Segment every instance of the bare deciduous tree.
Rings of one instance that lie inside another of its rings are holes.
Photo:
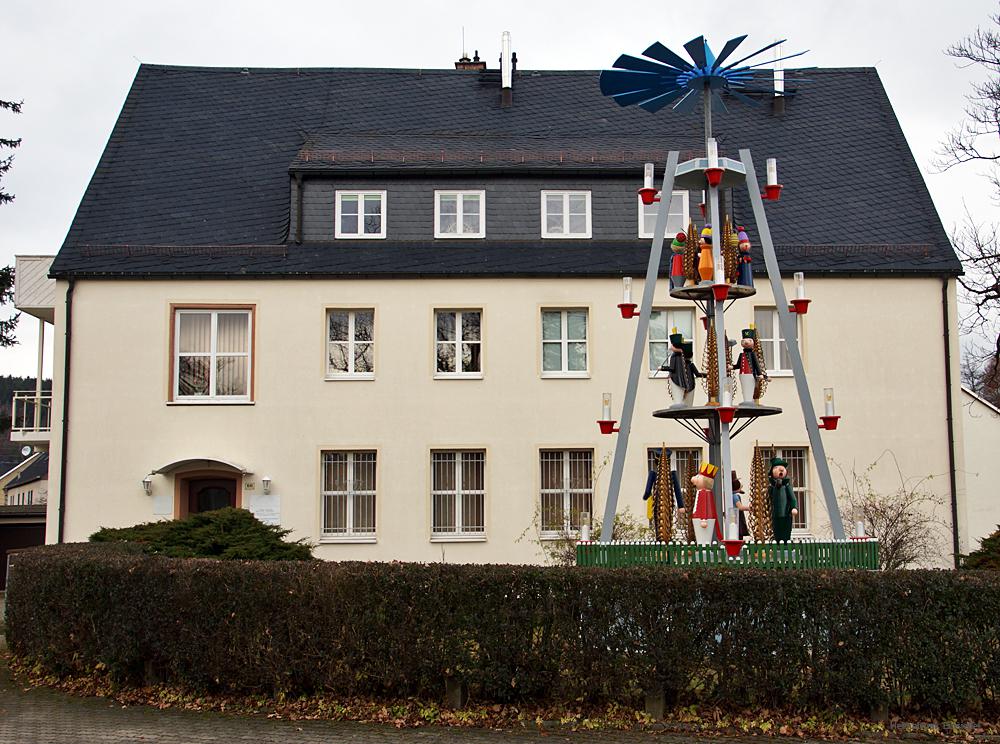
[[[926,486],[936,476],[930,475],[919,478],[907,478],[902,472],[893,451],[886,450],[860,473],[853,465],[849,471],[834,461],[844,481],[840,494],[841,501],[846,504],[853,521],[862,520],[868,532],[880,542],[880,562],[882,570],[894,570],[908,567],[937,565],[940,555],[942,534],[949,524],[936,513],[945,501]],[[884,462],[893,469],[900,485],[890,490],[880,491],[872,485],[872,474]]]

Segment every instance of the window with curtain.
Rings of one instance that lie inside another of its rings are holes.
[[[547,377],[585,377],[588,373],[588,311],[584,309],[553,310],[542,310],[542,376]]]
[[[177,309],[175,313],[174,400],[193,402],[205,401],[244,402],[250,400],[252,366],[251,361],[252,313],[250,309]]]
[[[542,229],[541,238],[591,238],[591,191],[554,191],[542,190],[541,195]]]
[[[761,447],[762,456],[767,466],[773,457],[782,457],[788,462],[787,472],[792,484],[798,507],[798,515],[793,516],[792,529],[809,530],[809,516],[811,511],[809,501],[808,475],[809,473],[807,448],[799,447]]]
[[[485,238],[485,191],[479,191],[435,191],[435,238]]]
[[[688,191],[674,191],[668,206],[668,216],[665,236],[668,241],[678,232],[686,232],[689,220]],[[638,229],[638,238],[652,238],[654,233],[657,215],[662,203],[660,202],[649,205],[642,204],[641,198],[637,197],[639,220]],[[661,192],[657,192],[658,197]]]
[[[773,307],[755,307],[754,312],[755,327],[764,353],[764,364],[769,373],[791,374],[791,364],[780,328],[777,310]],[[794,325],[798,334],[798,316],[796,316]]]
[[[432,476],[432,537],[440,538],[457,537],[470,537],[485,538],[484,502],[485,498],[485,451],[473,451],[438,451],[431,454]]]
[[[649,351],[648,356],[649,372],[656,372],[669,356],[669,336],[673,328],[684,335],[685,339],[694,339],[694,311],[690,309],[654,309],[651,313],[648,334]],[[697,359],[697,349],[695,353]]]
[[[326,451],[322,453],[322,524],[321,537],[325,539],[341,539],[360,538],[367,541],[374,541],[376,533],[376,451]]]
[[[337,191],[335,211],[335,238],[372,239],[386,238],[386,191]]]
[[[330,309],[328,313],[327,334],[327,378],[374,379],[374,309],[349,310],[345,309]]]
[[[540,455],[541,485],[540,495],[541,537],[557,537],[567,533],[573,534],[579,531],[583,523],[583,514],[589,515],[588,524],[592,523],[593,491],[593,450],[541,450]]]

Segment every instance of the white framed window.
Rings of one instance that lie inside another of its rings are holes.
[[[689,221],[689,195],[687,191],[673,191],[668,208],[669,210],[665,235],[669,239],[678,232],[686,232]],[[649,205],[644,205],[640,197],[636,197],[638,206],[638,238],[652,238],[654,234],[657,213],[662,203],[660,202]],[[657,192],[658,197],[661,192]]]
[[[591,238],[591,191],[563,191],[541,190],[541,238],[564,238],[580,239]]]
[[[386,211],[387,191],[337,191],[335,209],[335,238],[381,239],[386,237]]]
[[[464,191],[435,191],[435,238],[485,238],[485,202],[486,192],[482,190],[468,190]]]
[[[659,308],[651,311],[648,333],[648,363],[650,376],[654,375],[669,356],[669,336],[673,328],[677,328],[677,332],[683,334],[685,339],[694,339],[694,326],[695,318],[693,309],[675,309]]]
[[[791,364],[781,331],[777,310],[773,307],[754,307],[754,314],[755,327],[764,353],[764,365],[769,374],[779,376],[792,374]],[[796,314],[795,325],[797,335],[799,320]]]
[[[174,309],[173,400],[180,402],[250,402],[252,362],[251,356],[253,311],[248,309]]]
[[[593,449],[573,449],[569,450],[540,450],[541,487],[540,492],[541,538],[552,538],[576,533],[581,529],[583,513],[590,515],[592,523],[593,491]]]
[[[809,471],[808,462],[808,450],[804,447],[761,447],[761,453],[769,473],[769,461],[775,457],[781,457],[787,461],[787,476],[791,481],[797,504],[798,514],[793,516],[792,526],[794,530],[808,531],[810,526],[810,512],[808,478]]]
[[[372,450],[354,451],[323,451],[322,456],[322,519],[321,540],[332,541],[374,542],[376,538],[376,452]]]
[[[345,309],[328,309],[327,314],[327,379],[374,379],[374,308],[353,310]]]
[[[556,310],[542,310],[542,377],[588,377],[588,311],[584,309],[572,309]]]
[[[482,378],[482,314],[480,310],[435,310],[435,354],[436,358],[435,377],[442,378],[462,377],[469,378]]]
[[[485,451],[436,451],[431,453],[432,477],[431,487],[432,509],[432,540],[485,539]]]

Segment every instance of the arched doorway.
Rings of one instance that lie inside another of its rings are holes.
[[[188,514],[204,512],[237,505],[236,495],[238,484],[236,477],[199,478],[187,478],[188,508]]]
[[[154,470],[152,474],[173,475],[174,487],[174,518],[182,518],[188,515],[228,507],[243,507],[243,478],[251,473],[248,469],[237,464],[219,459],[197,458],[189,458],[175,461]]]

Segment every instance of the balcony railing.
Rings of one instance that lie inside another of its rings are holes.
[[[51,428],[51,411],[52,397],[51,392],[44,392],[39,396],[33,391],[16,391],[13,398],[11,434],[25,434],[37,432],[49,432]]]

